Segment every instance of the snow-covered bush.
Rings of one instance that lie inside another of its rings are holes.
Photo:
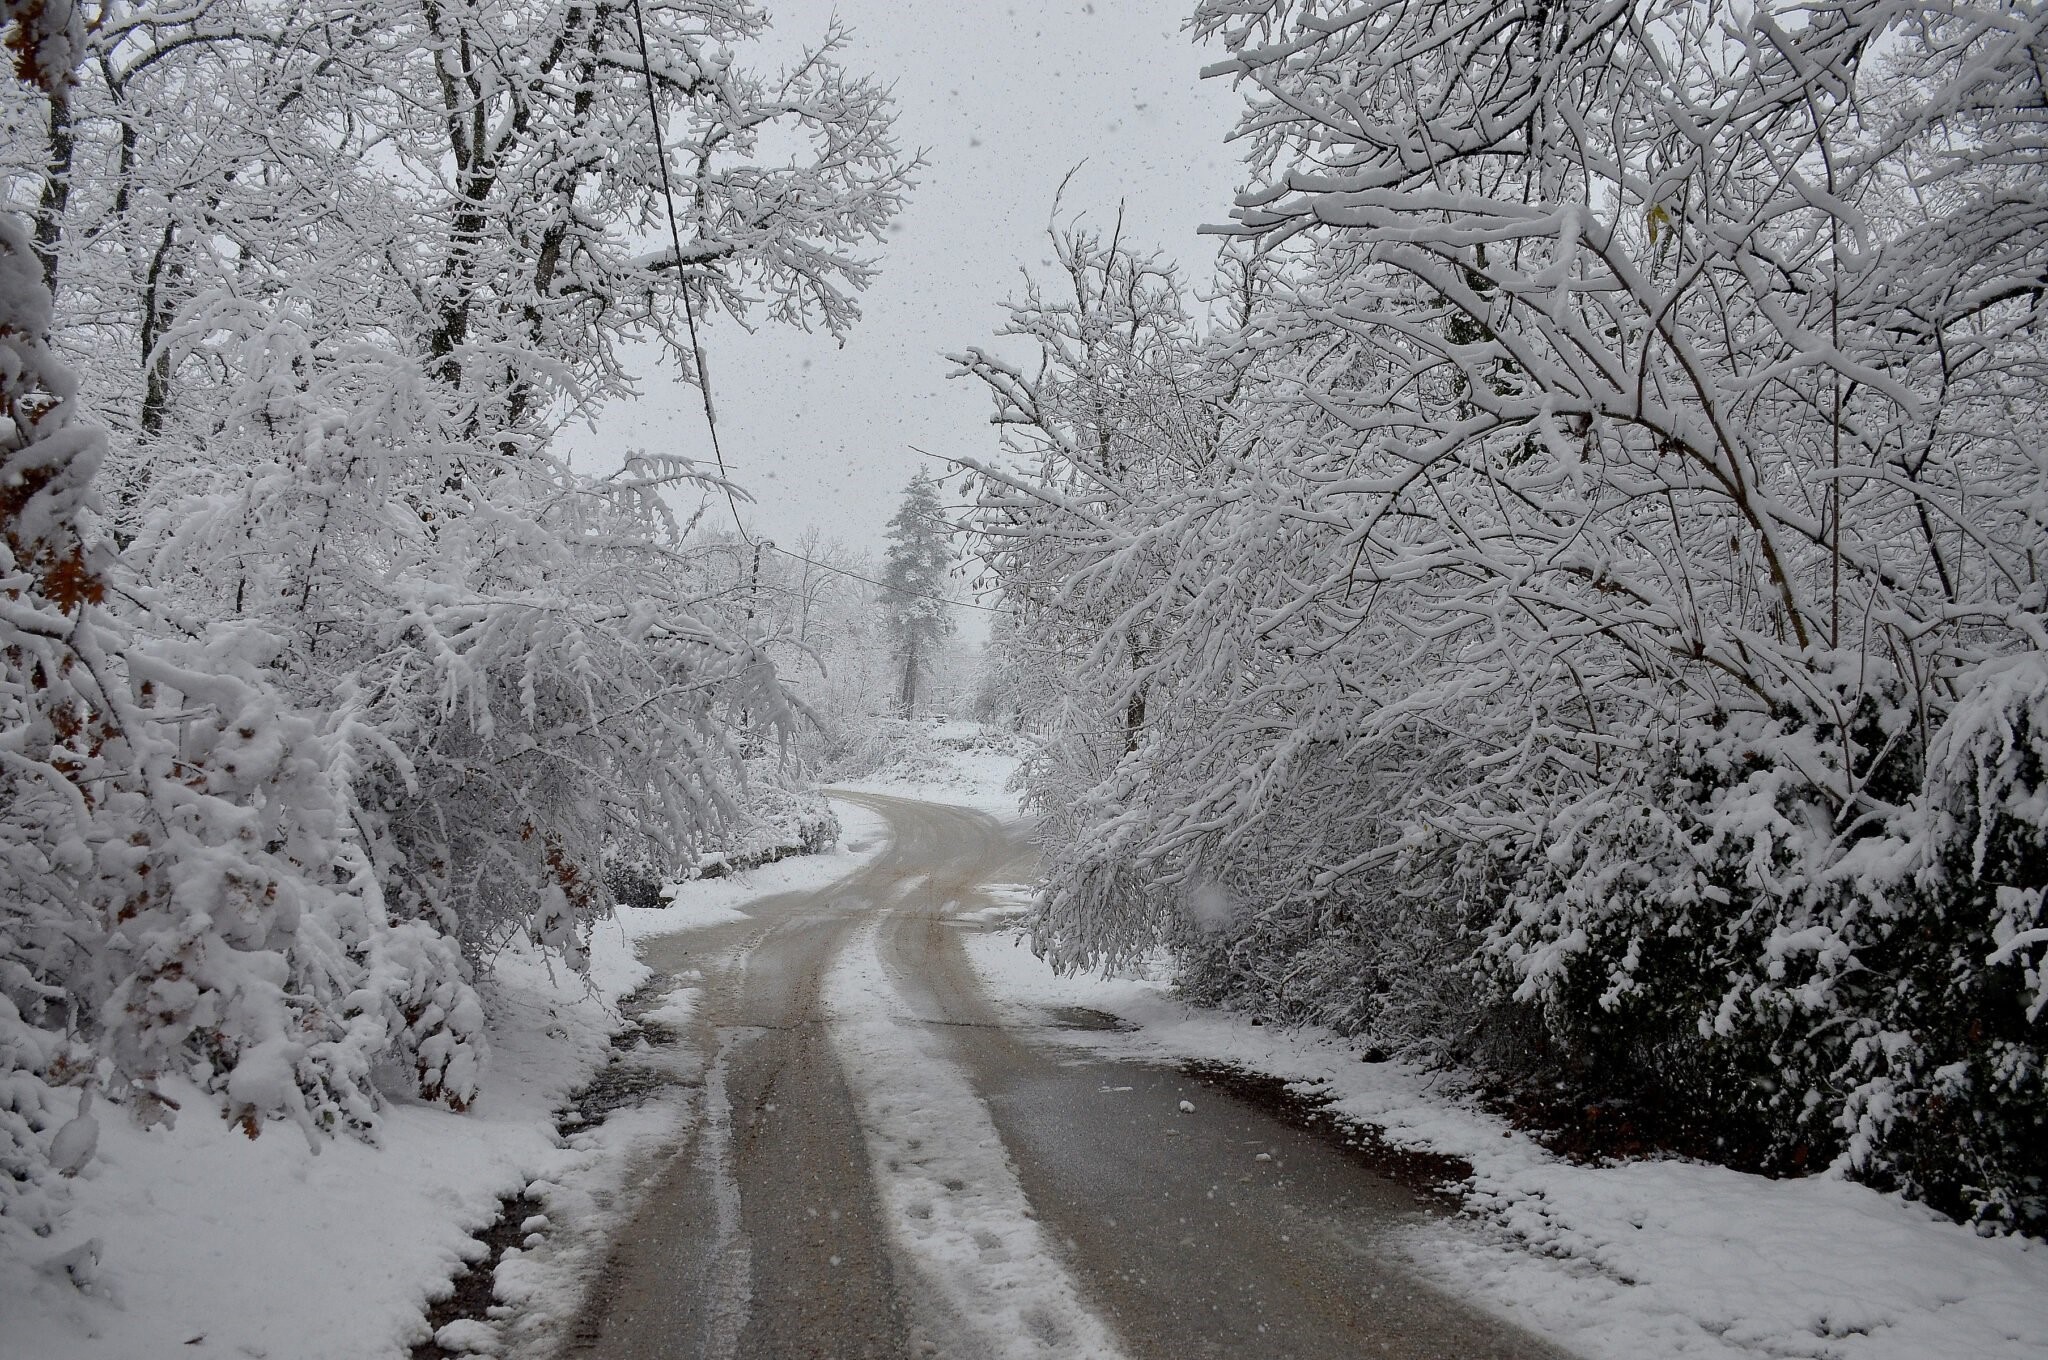
[[[83,421],[71,383],[42,340],[50,312],[25,238],[0,223],[0,339],[6,346],[7,562],[14,606],[0,719],[9,735],[0,922],[0,1087],[5,1089],[0,1216],[37,1232],[50,1226],[48,1143],[66,1115],[52,1088],[88,1084],[109,1089],[147,1119],[167,1118],[173,1103],[157,1086],[164,1076],[191,1077],[254,1137],[270,1118],[291,1117],[309,1136],[374,1126],[373,1065],[394,1057],[414,1070],[422,1092],[460,1107],[476,1094],[484,1019],[458,951],[442,935],[392,922],[356,826],[346,746],[331,720],[291,708],[265,674],[279,640],[250,625],[220,624],[184,636],[139,630],[162,619],[109,612],[110,586],[134,589],[122,566],[77,527],[102,437]]]
[[[951,769],[949,750],[938,741],[933,724],[923,719],[910,719],[872,714],[844,714],[831,724],[822,757],[823,774],[829,779],[882,779],[900,782],[919,782],[944,776]]]
[[[822,853],[838,843],[841,827],[825,796],[814,791],[790,786],[779,772],[755,772],[743,792],[744,807],[723,840],[686,869],[683,877],[717,877],[795,856]]]
[[[1722,1116],[1729,1142],[1763,1165],[1786,1171],[1846,1154],[1855,1169],[1961,1216],[2038,1230],[2048,1219],[2048,1089],[2043,1077],[2042,890],[2048,879],[2042,723],[2048,716],[2048,667],[2036,653],[1988,664],[1958,678],[1958,701],[1923,753],[1906,714],[1878,715],[1847,733],[1791,729],[1780,720],[1736,718],[1681,736],[1658,770],[1587,798],[1554,824],[1539,854],[1512,874],[1510,899],[1486,946],[1518,1000],[1541,1006],[1558,1063],[1625,1095],[1675,1091]],[[1893,810],[1841,835],[1810,774],[1848,755],[1860,785]]]
[[[1872,906],[1893,897],[1903,908],[1874,915],[1857,955],[1863,970],[1848,981],[1857,994],[1837,1011],[1852,1016],[1850,1052],[1838,1085],[1849,1092],[1840,1119],[1854,1166],[1874,1179],[1899,1186],[1953,1213],[2040,1231],[2048,1226],[2048,910],[2048,659],[2038,652],[1987,663],[1959,679],[1957,701],[1929,744],[1925,787],[1860,870]]]
[[[49,1162],[49,1142],[66,1117],[55,1091],[93,1078],[97,1054],[67,1021],[76,1004],[67,969],[81,960],[73,938],[90,911],[73,886],[93,873],[91,838],[96,812],[82,785],[99,741],[89,732],[92,676],[71,645],[106,588],[75,523],[102,453],[104,439],[78,419],[75,380],[47,345],[52,303],[28,234],[0,219],[0,530],[0,574],[8,604],[0,619],[0,823],[0,1112],[0,1228],[47,1232],[59,1208],[50,1195],[58,1174]],[[70,60],[36,68],[65,35],[30,26],[23,30],[22,76],[42,83],[62,80]]]
[[[1823,790],[1843,782],[1842,757],[1871,791],[1910,794],[1919,753],[1887,743],[1877,723],[1843,734],[1768,715],[1738,713],[1679,729],[1650,751],[1645,765],[1555,811],[1539,834],[1514,839],[1526,856],[1501,865],[1506,899],[1484,948],[1516,1001],[1538,1007],[1552,1045],[1548,1061],[1605,1095],[1633,1099],[1674,1096],[1719,1114],[1730,1155],[1779,1170],[1824,1163],[1838,1147],[1836,1091],[1848,1052],[1842,1023],[1870,947],[1902,913],[1891,884],[1847,878],[1845,855],[1868,861],[1885,826],[1874,820],[1842,837]]]

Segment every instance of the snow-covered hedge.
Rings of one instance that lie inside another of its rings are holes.
[[[1538,1006],[1560,1062],[1617,1090],[1678,1091],[1726,1113],[1731,1139],[1763,1148],[1765,1163],[1785,1171],[1845,1154],[1858,1171],[1965,1217],[2038,1227],[2048,1222],[2048,1031],[2043,1025],[2048,873],[2048,659],[2037,653],[1985,664],[1959,679],[1959,699],[1922,751],[1905,714],[1876,715],[1845,734],[1753,716],[1683,733],[1655,769],[1579,800],[1555,819],[1526,860],[1501,866],[1508,891],[1483,950],[1515,1002]],[[1846,757],[1861,785],[1893,810],[1842,831],[1812,773]]]

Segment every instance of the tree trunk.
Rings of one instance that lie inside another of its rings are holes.
[[[45,286],[54,300],[58,290],[58,276],[64,214],[68,203],[74,146],[68,85],[60,79],[49,92],[47,130],[49,159],[35,219],[35,250],[42,268]]]
[[[914,635],[906,643],[899,700],[902,716],[907,719],[915,716],[917,693],[917,679],[921,658],[918,644]]]

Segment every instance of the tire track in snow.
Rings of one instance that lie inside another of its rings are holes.
[[[699,1136],[697,1160],[716,1206],[707,1294],[706,1360],[732,1360],[750,1313],[752,1302],[752,1266],[750,1245],[742,1225],[740,1188],[732,1160],[733,1127],[727,1077],[734,1046],[758,1035],[760,1031],[749,1026],[720,1031],[718,1053],[706,1072],[703,1122]]]
[[[936,1035],[920,1023],[881,963],[875,925],[868,925],[840,954],[824,985],[832,1040],[862,1121],[878,1193],[896,1240],[927,1286],[988,1360],[1123,1360],[1124,1352],[1107,1325],[1095,1315],[1038,1223],[985,1103]]]

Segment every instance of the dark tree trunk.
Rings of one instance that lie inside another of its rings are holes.
[[[74,146],[68,86],[60,79],[49,92],[47,131],[49,158],[35,221],[35,248],[43,273],[45,286],[54,299],[58,290],[58,278],[64,214],[68,203]]]

